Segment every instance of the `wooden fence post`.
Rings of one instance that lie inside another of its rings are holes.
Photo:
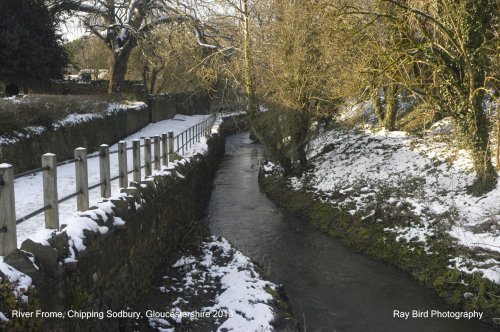
[[[118,144],[118,155],[119,173],[120,177],[119,178],[119,186],[122,188],[127,188],[128,186],[128,179],[127,158],[127,145],[125,141],[120,141]]]
[[[44,206],[46,207],[51,206],[44,211],[45,221],[45,229],[59,229],[59,219],[58,202],[57,179],[57,166],[56,155],[51,153],[47,153],[42,156],[42,168],[45,168],[42,173],[43,183],[43,188]]]
[[[77,197],[77,211],[85,211],[89,209],[88,179],[87,156],[87,149],[82,147],[75,149],[74,155],[75,159],[79,160],[75,162],[76,186],[76,192],[80,193]]]
[[[151,176],[152,172],[151,155],[151,138],[146,138],[144,139],[145,147],[144,151],[145,167],[145,175],[146,177]]]
[[[0,256],[6,256],[17,248],[16,217],[15,208],[14,185],[14,173],[13,166],[9,164],[4,163],[0,165],[0,211],[3,211],[0,214]]]
[[[154,169],[158,171],[162,170],[161,169],[161,163],[160,158],[161,160],[160,151],[161,151],[160,146],[161,138],[159,135],[155,135],[157,136],[154,136]]]
[[[101,197],[107,198],[111,197],[111,188],[110,163],[109,146],[105,144],[100,145],[99,154],[100,173],[101,191]]]
[[[167,166],[169,161],[168,156],[168,152],[169,141],[169,137],[167,133],[163,133],[165,134],[162,134],[162,148],[163,146],[162,157],[163,165],[166,166]]]
[[[174,146],[174,133],[175,132],[171,131],[169,132],[168,133],[168,144],[169,142],[168,149],[168,162],[173,162],[174,160],[174,155],[175,151]]]
[[[141,180],[141,171],[140,150],[140,143],[141,143],[139,139],[135,139],[134,141],[133,139],[133,181],[136,182],[140,182]]]

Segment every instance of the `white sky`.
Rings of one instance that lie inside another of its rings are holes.
[[[73,18],[68,18],[60,25],[60,29],[62,33],[64,38],[68,41],[71,41],[77,39],[82,36],[87,34],[85,28],[84,28],[80,26],[78,18],[72,17]]]

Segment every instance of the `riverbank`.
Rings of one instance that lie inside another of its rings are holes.
[[[281,175],[280,169],[272,164],[265,165],[258,178],[262,188],[275,203],[303,219],[310,221],[314,226],[333,236],[341,238],[346,245],[402,268],[458,308],[468,311],[484,311],[483,320],[495,326],[500,316],[500,274],[497,242],[498,237],[495,219],[499,216],[495,211],[499,188],[484,197],[474,198],[466,195],[465,188],[474,175],[462,169],[468,159],[459,151],[452,160],[444,151],[442,144],[427,145],[400,132],[392,133],[335,128],[321,134],[310,142],[308,156],[313,167],[300,178],[286,178]]]
[[[229,243],[226,239],[214,236],[194,238],[179,251],[178,255],[161,269],[162,272],[154,282],[155,287],[144,297],[141,303],[133,305],[132,310],[143,313],[143,320],[130,322],[130,330],[173,331],[294,331],[298,330],[296,320],[292,317],[290,308],[282,287],[267,280],[263,270]]]

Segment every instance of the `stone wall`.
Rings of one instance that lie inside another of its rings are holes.
[[[186,93],[184,94],[179,94],[175,95],[176,106],[176,110],[178,114],[190,115],[197,114],[209,114],[211,111],[211,99],[208,93],[204,94],[192,95]]]
[[[151,122],[155,122],[166,119],[171,119],[177,114],[191,115],[200,114],[209,114],[211,111],[211,99],[208,93],[192,95],[188,93],[183,93],[181,94],[150,96],[148,99],[148,105],[150,112],[150,118]]]
[[[96,214],[88,213],[88,217],[109,229],[105,234],[88,230],[84,230],[86,249],[76,253],[76,261],[63,259],[69,255],[68,238],[65,231],[49,239],[50,245],[44,246],[29,240],[22,243],[21,250],[17,250],[5,258],[5,262],[26,273],[32,277],[40,298],[42,310],[47,311],[67,312],[68,310],[104,312],[108,310],[119,312],[143,296],[151,284],[155,270],[162,266],[186,239],[200,233],[206,227],[199,221],[209,199],[212,182],[218,163],[224,155],[224,138],[214,133],[208,142],[208,151],[204,156],[198,155],[188,163],[177,165],[170,175],[155,176],[153,181],[144,181],[135,185],[136,189],[127,189],[125,197],[119,197],[111,200],[114,206],[111,213],[107,213],[105,218]],[[104,331],[133,330],[128,324],[126,319],[95,319],[86,320],[74,319],[46,319],[43,325],[45,331]],[[25,251],[33,253],[38,270],[31,263]],[[118,217],[124,220],[125,224],[116,223]]]
[[[153,96],[148,99],[148,106],[150,113],[150,122],[155,122],[167,119],[173,118],[177,112],[176,111],[176,102],[175,98],[170,97],[166,96]]]

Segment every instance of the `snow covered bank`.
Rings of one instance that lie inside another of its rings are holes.
[[[176,263],[172,265],[173,273],[163,277],[163,285],[159,287],[159,292],[170,301],[170,306],[164,307],[161,312],[151,311],[148,325],[161,331],[174,331],[194,328],[207,330],[253,332],[251,331],[273,331],[272,323],[275,318],[272,301],[274,297],[269,293],[277,288],[276,284],[263,280],[256,270],[254,264],[240,252],[234,248],[223,238],[211,237],[202,243],[197,252],[183,256]]]
[[[398,234],[397,241],[420,242],[428,249],[436,235],[445,232],[454,239],[455,245],[470,249],[474,254],[474,260],[466,253],[461,257],[452,257],[449,264],[464,271],[482,272],[484,277],[500,285],[500,186],[482,197],[473,197],[466,193],[467,186],[471,184],[474,178],[471,162],[465,150],[452,150],[445,143],[421,140],[401,132],[345,130],[339,128],[322,133],[309,144],[308,156],[315,168],[300,178],[292,178],[291,181],[296,189],[304,188],[321,196],[323,201],[339,206],[364,219],[375,217],[375,222],[383,221],[375,215],[382,205],[389,205],[405,209],[418,218],[401,218],[399,226],[387,227],[386,231]],[[377,197],[384,196],[385,202],[380,202]]]
[[[404,269],[436,291],[454,305],[482,310],[491,319],[500,315],[500,229],[500,186],[482,197],[474,197],[467,194],[467,187],[474,180],[470,159],[465,151],[452,149],[444,142],[418,139],[403,132],[346,129],[338,127],[318,135],[308,146],[308,157],[312,167],[302,177],[284,178],[279,166],[268,163],[261,168],[260,181],[263,189],[277,204],[310,221],[318,228],[334,236],[339,236],[347,245],[394,264]]]

